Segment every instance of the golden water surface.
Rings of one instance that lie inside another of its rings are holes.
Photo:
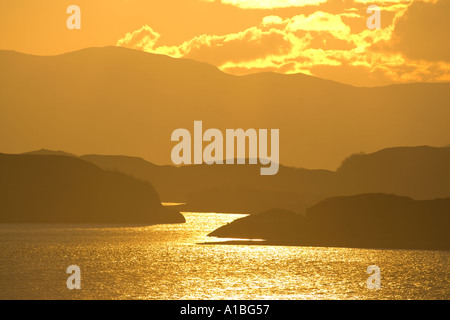
[[[0,299],[7,299],[449,299],[449,251],[387,250],[251,245],[205,245],[200,243],[219,240],[205,236],[218,227],[245,215],[204,213],[184,213],[187,224],[144,226],[85,225],[44,225],[0,224]],[[381,267],[382,288],[378,290],[369,290],[366,283],[369,276],[365,271],[370,264]],[[81,270],[81,290],[69,290],[66,285],[67,275],[66,270],[69,265],[78,265]]]

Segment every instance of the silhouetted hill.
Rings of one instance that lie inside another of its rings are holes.
[[[39,149],[41,150],[37,150],[24,153],[22,154],[37,155],[59,155],[64,156],[77,157],[76,155],[63,151],[60,150],[56,151],[45,149]]]
[[[212,200],[206,200],[212,197],[217,201],[216,210],[227,211],[230,203],[226,203],[232,191],[226,189],[240,186],[260,192],[261,202],[265,201],[264,197],[271,192],[278,195],[295,193],[304,206],[308,207],[330,196],[347,195],[362,193],[390,193],[418,199],[432,199],[440,197],[450,197],[450,148],[422,147],[400,147],[384,149],[374,153],[354,155],[344,160],[340,168],[335,172],[324,170],[311,170],[281,166],[277,175],[271,176],[260,176],[258,166],[252,165],[231,166],[227,165],[197,165],[177,167],[169,166],[157,166],[140,158],[117,156],[88,155],[80,158],[90,161],[103,168],[121,171],[152,182],[164,201],[183,202],[192,202],[192,208],[201,208],[201,198],[205,198],[206,208],[211,208]],[[290,200],[279,198],[279,206],[286,205]],[[257,198],[254,191],[249,197]],[[224,194],[220,194],[221,187]],[[239,202],[235,201],[233,207]],[[246,209],[245,205],[241,208]]]
[[[234,221],[212,232],[209,236],[230,238],[265,239],[270,243],[321,246],[365,247],[376,248],[405,248],[428,249],[450,249],[450,198],[418,201],[405,197],[383,194],[361,194],[352,196],[329,198],[308,209],[305,217],[283,210],[272,210],[242,218]]]
[[[93,163],[106,170],[119,171],[137,178],[149,181],[153,185],[164,202],[187,202],[183,210],[221,212],[238,212],[253,213],[276,207],[303,213],[305,209],[328,197],[364,193],[390,193],[418,199],[432,199],[440,197],[450,197],[450,148],[423,147],[401,147],[384,149],[374,153],[353,155],[344,160],[341,167],[335,172],[324,170],[311,170],[281,166],[277,175],[271,176],[261,176],[257,165],[221,165],[159,166],[137,157],[97,155],[84,155],[79,158]],[[53,151],[46,150],[34,152],[41,154],[55,153]],[[57,154],[66,154],[58,150]]]
[[[163,202],[182,202],[185,198],[187,187],[183,183],[183,177],[176,174],[180,171],[174,166],[160,166],[147,161],[142,158],[118,155],[97,155],[93,154],[80,156],[79,158],[90,162],[106,170],[119,171],[135,177],[141,179],[151,182],[160,196]]]
[[[0,222],[34,222],[95,223],[99,222],[112,223],[142,223],[146,224],[161,223],[177,223],[184,222],[184,217],[178,212],[164,208],[161,204],[157,194],[149,182],[136,179],[121,173],[105,171],[90,163],[73,157],[54,155],[18,155],[0,154]]]
[[[258,239],[281,243],[291,243],[297,241],[297,240],[305,227],[305,217],[302,215],[288,210],[280,209],[270,209],[260,213],[250,215],[246,217],[235,220],[211,232],[208,236],[229,238],[248,239]]]
[[[295,193],[302,197],[305,207],[314,204],[317,200],[323,199],[328,193],[335,189],[334,184],[334,173],[326,170],[314,170],[300,169],[281,166],[277,175],[271,176],[261,176],[257,165],[194,165],[177,167],[173,166],[159,166],[136,157],[92,155],[85,155],[80,158],[89,161],[107,170],[117,170],[151,182],[160,195],[163,202],[185,202],[196,200],[195,207],[199,209],[203,191],[215,189],[217,197],[222,197],[223,201],[216,198],[219,202],[216,207],[215,211],[228,211],[225,196],[218,195],[219,190],[225,186],[232,188],[243,186],[249,189],[258,190],[266,194],[273,192],[272,198],[276,193],[281,194]],[[278,202],[281,204],[286,201],[285,197]],[[205,199],[204,205],[213,203]]]
[[[204,128],[233,129],[239,128],[280,129],[281,163],[291,166],[335,169],[341,159],[357,150],[377,150],[387,145],[415,145],[426,142],[435,145],[447,143],[444,139],[450,135],[450,127],[447,120],[450,116],[450,84],[407,84],[370,88],[358,88],[301,74],[289,75],[262,73],[239,77],[227,74],[208,64],[116,47],[86,49],[57,56],[33,56],[10,51],[0,51],[0,136],[14,139],[0,139],[0,149],[11,154],[39,148],[44,144],[47,148],[64,149],[79,154],[91,153],[136,155],[160,164],[171,164],[170,153],[174,144],[170,140],[171,133],[178,128],[192,129],[194,120],[202,120]]]
[[[440,148],[425,146],[419,147],[400,147],[384,149],[374,153],[354,155],[346,159],[337,171],[338,187],[342,190],[341,194],[370,193],[387,193],[411,197],[415,199],[428,199],[446,197],[450,197],[450,148]],[[338,189],[335,194],[339,194]]]

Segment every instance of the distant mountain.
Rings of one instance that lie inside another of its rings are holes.
[[[119,171],[135,177],[141,179],[151,182],[158,192],[163,202],[185,202],[187,194],[196,188],[195,184],[196,180],[194,174],[186,175],[183,174],[184,169],[173,166],[162,166],[156,165],[141,158],[116,155],[84,155],[79,158],[90,162],[106,170]],[[202,187],[206,188],[208,184],[203,184]],[[203,177],[198,177],[200,181]]]
[[[33,151],[24,153],[22,154],[39,155],[59,155],[64,156],[77,157],[76,155],[63,151],[60,150],[56,151],[45,149],[41,149],[39,150]]]
[[[415,199],[426,199],[450,197],[450,148],[423,147],[400,147],[384,149],[374,153],[354,155],[346,159],[337,171],[338,187],[342,192],[341,194],[370,193],[389,193],[411,197]]]
[[[138,178],[150,181],[160,195],[164,202],[182,202],[195,201],[190,208],[200,209],[199,205],[205,209],[208,202],[212,210],[213,201],[205,198],[211,195],[203,194],[203,192],[216,192],[216,211],[227,211],[231,203],[226,203],[226,196],[220,190],[224,188],[248,188],[247,196],[253,190],[253,195],[256,196],[256,191],[260,191],[266,194],[273,192],[272,199],[276,193],[291,194],[295,193],[302,196],[303,205],[308,206],[323,198],[335,189],[334,182],[334,173],[326,170],[314,170],[300,169],[281,166],[277,175],[271,176],[261,176],[258,167],[254,165],[194,165],[177,167],[173,166],[159,166],[146,161],[141,158],[121,156],[86,155],[79,158],[91,162],[104,169],[120,171]],[[238,203],[234,201],[234,207],[238,209]],[[223,197],[220,201],[218,197]],[[201,201],[202,197],[206,201]]]
[[[255,165],[224,166],[216,165],[195,165],[178,167],[172,166],[159,166],[138,157],[98,155],[84,155],[79,158],[93,163],[106,170],[118,171],[149,182],[153,185],[164,202],[183,202],[188,203],[181,209],[187,211],[234,212],[253,213],[262,211],[275,207],[302,213],[309,207],[328,197],[364,193],[390,193],[418,199],[429,199],[450,197],[450,148],[420,147],[401,147],[384,149],[371,154],[355,154],[345,159],[337,172],[322,170],[311,170],[281,166],[278,175],[262,177]],[[31,153],[38,154],[67,154],[62,151],[39,150]]]
[[[159,166],[138,157],[97,155],[84,155],[79,158],[93,163],[106,170],[118,171],[151,182],[164,202],[187,202],[180,210],[192,211],[231,212],[254,213],[277,207],[303,214],[307,208],[328,197],[364,193],[385,193],[401,195],[417,199],[429,199],[450,197],[450,148],[420,147],[405,147],[387,148],[371,154],[355,154],[345,159],[337,172],[322,170],[311,170],[281,166],[278,175],[267,177],[260,176],[257,167],[252,165],[233,166],[207,165],[197,165],[177,167],[173,166]],[[72,154],[61,151],[39,150],[31,153],[35,154]]]
[[[183,216],[176,211],[164,208],[161,204],[157,194],[149,182],[136,179],[122,173],[106,171],[88,162],[73,157],[56,155],[20,155],[0,154],[0,222],[41,223],[140,223],[144,224],[165,223],[180,223],[185,221]]]
[[[270,198],[275,199],[275,194],[290,194],[290,200],[278,201],[281,207],[294,199],[295,195],[304,207],[309,207],[319,201],[331,196],[348,195],[363,193],[390,193],[418,199],[432,199],[440,197],[450,197],[450,148],[422,147],[400,147],[384,149],[370,154],[357,154],[347,158],[336,172],[324,170],[311,170],[281,166],[277,175],[271,176],[260,176],[256,165],[211,165],[197,165],[177,167],[169,166],[157,166],[140,158],[117,156],[88,155],[80,157],[106,169],[117,170],[151,182],[158,191],[164,201],[183,202],[191,202],[191,208],[201,209],[201,207],[213,209],[212,205],[216,202],[216,210],[226,211],[233,206],[246,209],[243,199],[238,207],[239,200],[228,200],[238,188],[247,188],[247,195],[255,200],[259,197],[262,204]],[[266,196],[272,191],[272,197]],[[262,208],[256,204],[254,208]]]
[[[442,199],[415,201],[409,198],[383,194],[362,194],[345,197],[338,197],[327,199],[308,209],[305,217],[289,211],[276,209],[238,219],[213,231],[209,236],[229,238],[254,239],[266,239],[266,243],[295,245],[382,248],[445,249],[450,249],[450,198]]]
[[[17,153],[42,147],[70,150],[78,154],[91,153],[136,155],[160,164],[171,164],[170,153],[175,143],[170,141],[171,133],[178,128],[186,128],[192,131],[194,120],[202,120],[204,128],[233,129],[280,129],[280,162],[285,165],[301,167],[335,169],[343,158],[356,150],[376,151],[387,145],[443,144],[450,133],[448,122],[450,118],[450,83],[405,84],[371,88],[354,87],[301,74],[291,75],[264,73],[242,76],[229,75],[208,64],[116,47],[86,49],[57,56],[33,56],[10,51],[0,51],[0,137],[12,137],[0,140],[0,150],[10,153]]]

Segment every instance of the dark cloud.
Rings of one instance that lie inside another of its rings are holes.
[[[448,39],[450,32],[450,0],[440,0],[435,3],[431,2],[413,1],[403,15],[396,20],[391,40],[374,45],[372,49],[376,51],[399,52],[409,59],[417,60],[440,61],[450,61],[450,42]]]

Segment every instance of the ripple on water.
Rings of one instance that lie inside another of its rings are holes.
[[[387,250],[254,245],[199,245],[198,243],[218,240],[206,237],[209,232],[244,215],[201,213],[185,213],[187,224],[144,226],[84,225],[46,225],[0,224],[0,299],[7,299],[450,299],[449,266],[449,251]],[[82,273],[82,290],[68,290],[66,286],[66,268],[73,264],[79,265]],[[374,264],[381,268],[382,286],[381,290],[369,290],[366,285],[367,277],[366,268]]]

